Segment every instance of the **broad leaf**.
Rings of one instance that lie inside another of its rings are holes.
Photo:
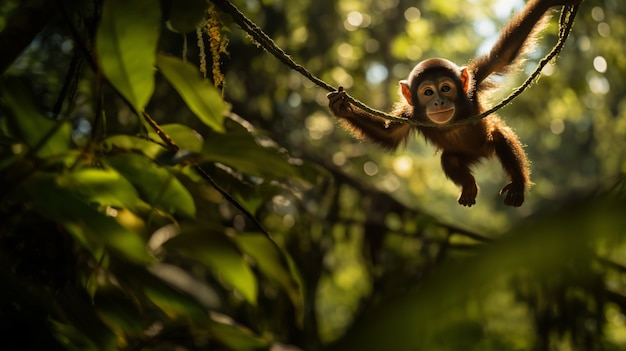
[[[201,153],[203,144],[204,141],[201,135],[190,127],[180,124],[168,124],[160,126],[174,141],[181,149],[189,151],[193,153]]]
[[[286,255],[276,245],[272,243],[268,237],[262,234],[254,233],[241,233],[233,238],[240,248],[247,254],[254,259],[260,271],[266,276],[278,284],[286,292],[295,308],[299,317],[302,317],[303,299],[302,293],[298,281],[294,278],[295,274],[292,274]]]
[[[114,219],[98,211],[92,206],[81,200],[75,193],[73,187],[65,188],[57,183],[55,177],[47,175],[34,176],[26,185],[25,189],[33,203],[36,210],[45,217],[62,225],[97,258],[102,248],[106,247],[111,248],[128,259],[139,262],[146,262],[150,260],[144,240],[137,234],[124,227]]]
[[[153,303],[170,318],[185,320],[190,319],[199,324],[203,324],[209,320],[204,306],[191,296],[173,287],[148,271],[144,267],[125,262],[122,262],[118,268],[119,272],[116,277],[124,286],[130,287],[135,291],[142,291],[149,300]]]
[[[475,301],[488,296],[492,287],[511,274],[525,272],[549,281],[551,277],[563,277],[563,267],[571,268],[574,261],[588,263],[595,254],[589,247],[591,239],[601,242],[616,242],[622,239],[626,225],[626,218],[623,214],[626,203],[623,198],[618,200],[593,200],[585,199],[584,203],[569,207],[558,212],[528,220],[498,241],[477,249],[474,256],[461,258],[449,258],[440,263],[439,267],[425,277],[418,287],[382,300],[362,314],[349,331],[331,350],[429,350],[428,344],[433,334],[438,332],[448,319],[466,309],[468,301]],[[416,326],[422,327],[416,334]],[[582,276],[575,279],[586,279]]]
[[[123,177],[116,171],[112,169],[106,169],[86,168],[62,175],[58,179],[59,184],[67,188],[71,188],[79,194],[87,203],[96,203],[101,205],[132,209],[142,202],[137,191],[130,182]]]
[[[288,178],[300,176],[297,167],[289,163],[287,155],[279,152],[276,148],[266,147],[259,145],[252,134],[240,125],[237,124],[228,134],[220,134],[214,133],[204,141],[204,150],[201,156],[203,160],[223,163],[241,172],[252,175],[262,177]]]
[[[119,350],[117,343],[116,336],[106,324],[100,318],[93,307],[93,302],[89,296],[84,290],[77,288],[68,283],[63,289],[55,294],[55,304],[60,311],[61,309],[63,316],[63,320],[69,322],[64,331],[72,333],[67,338],[78,345],[83,346],[79,349],[91,351],[112,351]]]
[[[205,124],[215,130],[220,132],[224,130],[223,125],[224,115],[226,108],[222,98],[220,92],[207,81],[201,78],[199,70],[191,64],[174,57],[159,54],[157,58],[157,65],[160,71],[180,95],[192,112]]]
[[[189,192],[174,175],[164,168],[156,165],[150,159],[138,154],[128,153],[109,156],[105,157],[105,162],[124,176],[137,189],[144,200],[154,206],[162,209],[170,213],[178,213],[190,217],[195,216],[196,208],[193,198]]]
[[[222,305],[220,297],[211,285],[204,279],[197,277],[193,274],[175,265],[163,263],[159,263],[149,267],[149,272],[160,279],[167,284],[192,297],[199,303],[209,309],[219,309]]]
[[[97,33],[96,46],[100,64],[103,72],[110,82],[132,105],[137,112],[142,112],[154,91],[154,69],[156,49],[160,30],[161,10],[161,2],[153,0],[108,0],[103,2],[102,9],[102,16]]]
[[[36,155],[42,158],[61,155],[65,153],[70,149],[71,135],[71,126],[66,122],[53,120],[45,117],[41,112],[36,109],[33,103],[34,97],[29,89],[20,81],[16,79],[3,79],[0,84],[0,104],[8,108],[10,112],[9,126],[19,139],[31,148],[36,148]]]
[[[94,297],[94,307],[100,317],[107,326],[111,329],[120,337],[124,335],[140,334],[143,332],[142,323],[142,317],[140,312],[137,307],[119,287],[112,284],[108,284],[98,289]]]
[[[168,250],[180,252],[202,262],[212,269],[218,277],[241,293],[246,300],[252,304],[256,304],[257,292],[257,281],[252,271],[245,261],[242,254],[234,244],[223,234],[217,231],[197,228],[183,229],[182,233],[165,243],[164,247]]]
[[[152,141],[132,135],[114,135],[105,139],[103,143],[106,150],[116,148],[128,151],[138,151],[152,159],[156,158],[158,154],[164,152],[164,147]]]
[[[254,335],[250,330],[234,325],[230,325],[216,322],[212,322],[210,325],[210,329],[217,340],[226,346],[231,350],[244,351],[267,350],[270,345],[269,341],[260,337]]]

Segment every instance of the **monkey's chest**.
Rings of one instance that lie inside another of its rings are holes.
[[[486,154],[489,143],[486,131],[481,125],[467,125],[469,126],[447,127],[435,127],[422,130],[423,135],[436,147],[440,150],[449,152],[474,156],[481,156]]]

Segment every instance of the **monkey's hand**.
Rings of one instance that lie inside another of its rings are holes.
[[[465,185],[462,187],[462,191],[458,199],[458,203],[464,206],[470,207],[476,203],[476,196],[477,198],[478,189],[477,185],[474,183],[470,185]]]
[[[525,187],[523,183],[515,182],[510,182],[500,191],[499,195],[505,195],[504,204],[509,206],[518,207],[522,205],[524,201],[524,197]]]
[[[326,95],[329,100],[329,107],[333,114],[338,117],[350,118],[355,116],[355,112],[352,104],[348,101],[346,97],[346,93],[340,85],[338,92],[337,90]]]

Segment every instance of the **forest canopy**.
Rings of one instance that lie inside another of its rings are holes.
[[[417,62],[430,57],[444,57],[461,65],[490,49],[507,20],[524,6],[524,1],[426,0],[234,0],[134,1],[110,0],[8,0],[0,2],[0,276],[0,348],[4,350],[479,350],[620,350],[626,348],[626,217],[626,87],[623,79],[626,75],[626,9],[618,0],[583,0],[564,48],[525,92],[496,113],[517,132],[531,161],[533,185],[522,208],[505,207],[498,192],[507,181],[497,161],[484,161],[475,176],[480,187],[477,204],[469,208],[457,205],[458,188],[443,175],[436,149],[418,135],[393,153],[356,139],[339,126],[328,108],[327,92],[264,49],[223,6],[232,5],[298,64],[332,87],[340,86],[373,108],[386,111],[401,98],[397,86]],[[559,38],[558,8],[520,74],[504,77],[490,104],[495,105],[524,81]]]

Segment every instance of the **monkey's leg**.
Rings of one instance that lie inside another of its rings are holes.
[[[478,192],[478,188],[469,166],[476,161],[465,156],[444,151],[442,154],[441,159],[442,166],[446,176],[456,184],[462,187],[461,193],[458,199],[459,204],[470,207],[476,203],[476,197]]]
[[[493,133],[494,144],[496,154],[509,177],[509,183],[500,191],[500,195],[506,194],[504,201],[505,205],[517,207],[521,206],[524,201],[525,191],[530,185],[530,173],[527,159],[521,144],[516,136],[509,127],[504,127]]]

